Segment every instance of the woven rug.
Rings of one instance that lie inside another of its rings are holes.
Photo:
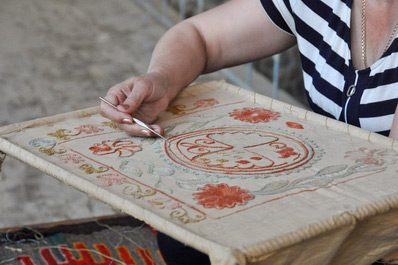
[[[79,221],[40,225],[32,227],[28,227],[8,229],[0,231],[0,264],[36,265],[43,264],[55,265],[64,264],[82,264],[87,265],[96,264],[111,265],[109,264],[165,265],[157,246],[155,231],[146,224],[128,216],[117,215],[115,216]]]

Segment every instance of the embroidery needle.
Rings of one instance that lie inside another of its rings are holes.
[[[160,137],[165,140],[167,140],[167,139],[155,131],[143,122],[136,118],[132,117],[133,121],[139,125],[140,126],[151,131],[152,132],[156,135]],[[116,109],[117,109],[117,105],[116,107],[114,104],[102,97],[99,97],[100,101],[101,100],[110,106]]]

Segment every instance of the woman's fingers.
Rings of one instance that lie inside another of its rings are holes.
[[[129,114],[118,111],[119,110],[113,106],[117,106],[117,99],[115,99],[115,96],[109,95],[104,99],[107,101],[111,103],[113,105],[111,105],[106,102],[101,102],[100,109],[100,114],[105,117],[110,119],[118,123],[123,123],[130,124],[134,123],[132,118]]]
[[[134,79],[130,79],[125,81],[125,92],[127,97],[118,105],[118,109],[123,112],[132,113],[136,111],[141,105],[144,100],[152,93],[153,85],[151,81],[146,78],[142,77],[135,77]]]
[[[153,137],[156,137],[156,134],[155,134],[149,130],[137,124],[136,124],[116,123],[117,127],[122,130],[126,132],[128,135],[133,136]],[[164,133],[164,129],[159,125],[153,124],[155,125],[149,125],[150,128],[161,135],[165,134]]]
[[[110,88],[105,98],[116,106],[114,107],[110,106],[103,102],[101,104],[101,115],[115,122],[119,128],[123,130],[128,134],[134,136],[154,136],[155,134],[149,130],[144,128],[133,122],[132,116],[147,124],[151,124],[167,107],[170,100],[167,94],[168,88],[164,79],[166,79],[159,74],[153,73],[131,78]],[[154,130],[158,133],[163,134],[164,132],[163,128],[158,125],[152,125]]]

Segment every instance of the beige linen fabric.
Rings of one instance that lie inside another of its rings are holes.
[[[98,114],[98,107],[8,126],[0,129],[0,150],[29,164],[101,201],[144,221],[161,231],[208,254],[213,264],[369,264],[397,248],[398,196],[397,190],[398,158],[398,144],[391,139],[279,102],[220,81],[191,86],[183,90],[157,122],[165,128],[167,139],[130,137]]]

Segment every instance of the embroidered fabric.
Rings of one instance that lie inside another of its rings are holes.
[[[398,217],[398,194],[395,189],[398,157],[398,145],[392,139],[354,127],[242,89],[220,81],[191,86],[182,91],[157,122],[164,127],[168,139],[129,137],[100,115],[97,107],[0,128],[0,150],[21,160],[111,206],[146,222],[160,231],[209,255],[213,264],[369,264],[397,248],[398,237],[394,231]],[[369,242],[374,236],[381,240]]]

